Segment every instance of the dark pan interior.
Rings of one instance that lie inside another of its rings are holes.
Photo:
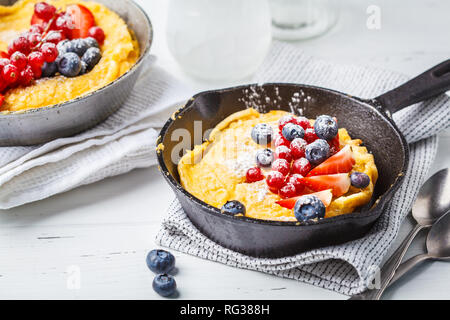
[[[177,114],[176,120],[171,122],[167,128],[162,141],[164,145],[163,160],[170,174],[179,182],[177,163],[173,163],[171,159],[172,149],[181,142],[171,136],[176,129],[184,128],[191,132],[191,140],[183,141],[185,148],[190,149],[203,141],[194,141],[194,121],[201,121],[203,134],[206,130],[213,128],[221,121],[231,114],[249,107],[254,107],[261,111],[268,111],[272,109],[280,109],[304,115],[309,118],[314,118],[323,114],[328,114],[338,118],[339,126],[347,129],[352,137],[361,139],[370,152],[374,155],[379,174],[379,179],[376,185],[374,196],[368,207],[389,190],[403,170],[406,162],[407,152],[401,136],[391,121],[379,110],[368,102],[333,91],[315,87],[287,84],[266,84],[261,87],[257,86],[234,88],[208,92],[200,94]]]

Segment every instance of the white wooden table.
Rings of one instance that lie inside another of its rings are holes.
[[[158,299],[151,287],[153,276],[145,264],[146,253],[155,247],[154,239],[173,194],[155,167],[133,172],[74,190],[42,201],[0,213],[0,298],[17,299],[21,298],[68,299]],[[298,43],[298,47],[318,56],[341,62],[366,63],[414,75],[450,57],[448,41],[450,2],[439,0],[380,1],[348,0],[342,2],[344,6],[342,16],[336,29],[321,38]],[[179,286],[181,299],[346,299],[343,295],[290,280],[281,279],[256,272],[240,270],[175,252],[179,271],[176,277]],[[450,298],[450,263],[432,262],[417,268],[387,292],[385,299],[409,299]],[[189,78],[180,71],[167,50],[165,40],[165,19],[167,3],[161,0],[138,0],[148,12],[156,29],[153,53],[158,56],[158,64],[200,90],[231,85],[223,83],[203,83]],[[450,165],[450,130],[441,135],[440,150],[431,172]],[[374,2],[382,8],[382,27],[377,32],[366,28],[366,8]],[[423,242],[417,244],[411,254],[423,250]],[[409,225],[405,223],[401,235],[408,231]]]

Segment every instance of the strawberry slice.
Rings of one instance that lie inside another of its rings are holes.
[[[316,191],[316,192],[325,190],[332,189],[333,196],[337,197],[342,195],[346,193],[349,189],[351,184],[350,179],[348,173],[344,173],[340,174],[328,175],[315,176],[307,177],[300,180],[306,186],[312,190]]]
[[[39,25],[43,25],[45,21],[42,19],[38,17],[36,13],[34,13],[31,20],[31,25],[35,25],[35,24]]]
[[[343,148],[343,149],[333,156],[329,158],[321,164],[312,170],[308,175],[309,176],[329,175],[332,174],[347,173],[351,171],[355,163],[355,161],[351,147],[348,145]]]
[[[89,36],[89,29],[95,25],[95,19],[93,15],[89,9],[84,6],[80,4],[75,4],[67,7],[67,13],[71,16],[74,27],[72,31],[72,39],[85,38]]]
[[[333,194],[332,196],[332,191],[330,188],[329,190],[321,191],[316,193],[308,194],[316,196],[324,203],[325,207],[329,206],[332,200]],[[298,197],[280,200],[275,203],[279,204],[279,205],[288,209],[293,209],[297,200],[302,196],[298,196]]]

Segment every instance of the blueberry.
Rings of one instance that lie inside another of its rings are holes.
[[[91,37],[89,37],[84,39],[88,45],[90,49],[92,47],[100,48],[100,47],[96,39]]]
[[[236,215],[240,214],[245,215],[246,211],[246,209],[244,205],[240,202],[235,200],[231,201],[228,201],[226,204],[225,203],[221,209],[221,212],[224,213],[235,215]]]
[[[77,54],[69,52],[69,53],[64,54],[58,62],[58,66],[59,72],[63,75],[67,77],[74,77],[78,76],[81,70],[81,61]]]
[[[87,65],[88,66],[88,70],[92,70],[97,64],[100,60],[102,56],[100,49],[93,47],[91,48],[89,48],[83,56],[82,59]]]
[[[251,136],[252,138],[257,144],[264,145],[271,143],[274,133],[272,127],[267,124],[261,123],[263,124],[258,124],[252,129]]]
[[[68,52],[73,52],[72,44],[70,40],[63,40],[57,44],[57,48],[60,55],[60,56]]]
[[[263,167],[269,167],[271,166],[273,161],[274,161],[274,155],[272,150],[270,149],[260,149],[262,150],[258,150],[256,154],[256,162],[258,166]]]
[[[167,297],[173,295],[176,291],[176,284],[175,280],[172,276],[165,274],[161,274],[159,275],[158,275],[154,278],[152,286],[155,292],[164,297]]]
[[[299,198],[296,203],[294,207],[294,213],[297,220],[301,222],[316,219],[324,218],[326,210],[325,206],[321,200],[316,196],[311,195],[307,195]]]
[[[364,173],[358,172],[353,172],[350,177],[352,186],[356,187],[357,188],[363,189],[369,186],[370,182],[370,179],[368,175]]]
[[[321,139],[323,139],[329,141],[336,137],[338,133],[338,126],[336,121],[330,116],[326,115],[322,115],[317,118],[314,125],[315,132],[317,136]]]
[[[81,61],[81,69],[79,75],[82,75],[87,73],[88,72],[88,68],[87,64],[83,61]]]
[[[82,57],[89,48],[90,48],[87,41],[84,40],[86,39],[75,39],[71,41],[73,52],[77,54],[80,57]]]
[[[175,257],[171,253],[164,250],[153,250],[148,253],[146,260],[147,265],[150,270],[156,273],[168,273],[174,269],[175,263]]]
[[[56,62],[52,62],[50,63],[45,62],[42,68],[42,77],[53,77],[58,71],[58,66]]]
[[[305,134],[305,133],[304,129],[300,126],[292,123],[289,123],[285,125],[282,130],[282,134],[286,140],[291,141],[297,138],[303,138]]]
[[[320,164],[328,158],[330,154],[330,149],[329,145],[326,140],[320,139],[319,139],[308,145],[306,148],[305,155],[306,153],[306,158],[311,164],[316,165]]]

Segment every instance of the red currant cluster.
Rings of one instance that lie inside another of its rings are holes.
[[[31,20],[31,26],[29,30],[21,34],[17,37],[9,44],[7,52],[0,52],[0,107],[3,103],[5,90],[19,86],[29,86],[33,80],[41,78],[43,64],[55,62],[58,57],[59,52],[57,47],[58,43],[66,39],[74,39],[82,37],[92,37],[96,39],[100,45],[105,41],[105,35],[102,29],[96,26],[94,18],[92,14],[86,7],[79,5],[68,6],[67,11],[58,11],[56,7],[44,2],[40,2],[35,5],[34,15]]]
[[[271,166],[271,170],[266,177],[260,167],[254,167],[248,170],[246,177],[246,182],[251,183],[265,179],[270,191],[279,195],[283,198],[291,198],[301,194],[304,191],[305,187],[301,180],[302,178],[307,176],[312,169],[312,164],[305,158],[306,147],[312,143],[319,139],[313,127],[308,119],[304,117],[296,117],[290,115],[280,118],[279,124],[279,132],[271,146],[275,148],[274,155],[275,159]],[[289,122],[301,126],[305,131],[304,138],[296,138],[289,142],[282,134],[283,129]],[[331,155],[336,154],[340,149],[339,136],[336,136],[333,140],[329,141]]]

